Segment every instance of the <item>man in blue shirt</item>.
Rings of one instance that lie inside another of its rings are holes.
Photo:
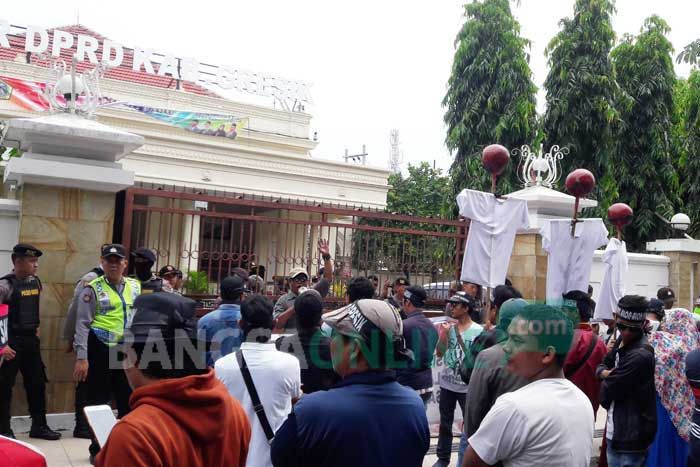
[[[199,333],[203,333],[207,343],[207,365],[212,368],[216,360],[237,350],[241,343],[242,337],[238,322],[241,317],[240,306],[245,297],[246,289],[244,279],[239,276],[231,276],[223,279],[220,285],[221,304],[217,309],[200,318],[197,325]]]
[[[415,391],[398,383],[393,368],[406,365],[411,356],[403,341],[403,324],[399,313],[389,303],[372,299],[363,299],[323,316],[324,322],[333,329],[331,352],[334,369],[343,379],[336,387],[304,396],[277,432],[271,447],[271,456],[274,467],[328,466],[343,467],[371,466],[376,467],[420,467],[429,447],[430,435],[423,402]]]

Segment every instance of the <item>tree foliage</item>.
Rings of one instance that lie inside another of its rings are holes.
[[[681,156],[678,161],[681,190],[681,194],[683,201],[683,209],[690,217],[692,222],[690,234],[694,236],[700,235],[700,183],[697,178],[700,173],[700,71],[696,69],[691,72],[687,81],[678,87],[676,91],[676,100],[677,128],[676,137],[680,142],[679,147]]]
[[[684,62],[693,65],[698,65],[698,59],[700,56],[700,39],[699,39],[692,42],[685,47],[677,57],[677,62],[680,63]]]
[[[611,24],[611,16],[615,10],[613,0],[576,0],[573,18],[565,18],[560,22],[561,30],[551,41],[546,51],[549,58],[550,70],[545,82],[547,109],[543,119],[546,148],[556,144],[570,148],[570,155],[562,161],[563,176],[567,175],[572,169],[582,167],[591,171],[597,178],[597,197],[603,208],[617,195],[612,167],[615,148],[613,133],[619,117],[615,102],[616,86],[613,70],[609,55],[616,36]]]
[[[388,271],[409,276],[413,274],[431,275],[436,281],[440,277],[452,278],[456,274],[454,257],[456,249],[453,239],[442,237],[390,232],[365,231],[358,229],[353,234],[353,267],[368,273]],[[393,174],[389,177],[390,189],[387,195],[387,212],[419,217],[452,218],[454,200],[450,178],[444,175],[441,170],[432,168],[426,161],[417,166],[408,165],[408,176],[404,177],[401,173]],[[414,222],[410,222],[362,218],[360,224],[393,228],[432,231],[450,231],[454,227],[422,222],[418,219]]]
[[[446,146],[456,155],[450,170],[454,194],[465,188],[489,190],[490,179],[480,162],[481,151],[487,145],[498,143],[510,149],[533,143],[536,132],[536,88],[533,83],[525,49],[530,45],[529,41],[521,37],[519,24],[513,17],[508,0],[484,0],[473,2],[465,6],[466,20],[455,41],[456,50],[447,93],[443,101],[446,112],[444,119],[447,126]],[[509,164],[508,170],[502,177],[501,191],[511,191],[516,185],[517,179],[513,164]]]
[[[626,229],[626,240],[631,249],[643,251],[647,240],[663,236],[668,227],[657,217],[657,213],[669,218],[673,215],[674,207],[680,204],[678,179],[674,165],[673,142],[674,89],[676,84],[676,78],[673,66],[673,47],[666,36],[670,31],[668,24],[656,15],[646,20],[638,37],[627,36],[613,51],[611,55],[620,90],[619,108],[623,122],[618,133],[618,155],[613,159],[620,200],[628,203],[635,213],[632,225]]]
[[[432,168],[427,162],[421,162],[419,166],[408,165],[408,176],[404,178],[401,173],[391,174],[388,181],[391,187],[387,195],[387,210],[394,213],[426,217],[431,216],[447,218],[451,216],[454,200],[451,189],[449,177],[443,175],[441,170]]]

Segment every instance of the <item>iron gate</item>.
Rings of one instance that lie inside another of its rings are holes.
[[[188,279],[184,292],[188,294],[213,295],[218,294],[218,284],[236,268],[243,268],[254,276],[259,292],[275,296],[285,292],[285,278],[292,268],[302,267],[313,277],[318,275],[322,262],[316,244],[319,238],[329,239],[334,263],[334,281],[329,296],[344,299],[344,283],[353,275],[377,276],[379,284],[400,276],[408,277],[412,284],[424,285],[433,300],[442,301],[446,298],[449,281],[459,277],[462,255],[467,233],[468,221],[400,215],[372,209],[229,193],[211,192],[188,188],[131,187],[125,193],[122,242],[130,250],[144,246],[153,249],[157,254],[156,269],[170,263],[183,271]]]

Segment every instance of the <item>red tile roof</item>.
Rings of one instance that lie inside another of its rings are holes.
[[[118,67],[110,68],[104,73],[106,78],[162,88],[176,89],[176,79],[166,76],[153,75],[143,71],[143,67],[138,71],[132,71],[133,55],[133,50],[125,47],[123,63]],[[76,39],[72,49],[62,49],[60,58],[70,65],[73,55],[77,50],[77,35],[81,34],[93,37],[99,42],[97,55],[100,60],[103,42],[106,38],[82,25],[78,24],[54,28],[74,35]],[[15,61],[19,58],[24,62],[26,54],[24,47],[25,43],[25,34],[10,36],[8,33],[8,38],[11,48],[0,48],[0,61]],[[181,90],[200,95],[220,97],[215,93],[203,87],[197,83],[186,81],[181,81]],[[31,58],[31,64],[42,67],[48,67],[48,60],[43,60],[34,54]],[[80,72],[94,68],[93,64],[87,61],[77,63],[77,71]],[[53,29],[49,29],[49,45],[47,50],[49,54],[53,43]],[[157,72],[158,65],[154,64],[154,68]]]

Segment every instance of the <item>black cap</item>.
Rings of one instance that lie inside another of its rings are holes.
[[[159,270],[158,276],[162,277],[168,275],[173,274],[177,274],[178,271],[174,266],[170,265],[166,265]]]
[[[156,263],[156,258],[154,253],[153,251],[149,249],[144,247],[140,247],[135,250],[131,253],[132,256],[146,259],[152,263]]]
[[[474,310],[477,306],[475,298],[469,294],[463,291],[458,291],[448,299],[448,303],[455,304],[461,304],[466,306]]]
[[[618,303],[619,311],[618,316],[626,321],[642,323],[646,320],[646,313],[649,307],[649,301],[644,297],[636,295],[625,295]]]
[[[404,292],[404,297],[411,302],[414,306],[419,307],[424,306],[427,298],[427,294],[424,288],[420,286],[408,286]]]
[[[177,294],[165,293],[155,293],[138,296],[134,302],[134,314],[129,329],[131,335],[127,340],[133,342],[146,342],[149,338],[163,340],[172,340],[180,338],[196,339],[196,309],[197,305],[195,301]]]
[[[101,255],[104,259],[110,256],[117,256],[121,258],[126,258],[126,252],[124,246],[120,244],[106,244],[102,246]]]
[[[398,286],[400,285],[405,286],[409,286],[411,285],[408,279],[407,279],[403,277],[398,277],[394,282],[394,286]]]
[[[239,295],[242,293],[247,291],[246,285],[246,281],[241,277],[236,275],[224,278],[221,282],[220,287],[220,292],[223,299]]]
[[[30,244],[21,243],[13,246],[13,254],[20,257],[34,257],[38,258],[38,257],[42,256],[43,252]]]
[[[675,299],[675,294],[674,292],[671,288],[667,287],[663,287],[665,288],[660,288],[657,292],[657,298],[660,300],[665,301],[671,299]]]

